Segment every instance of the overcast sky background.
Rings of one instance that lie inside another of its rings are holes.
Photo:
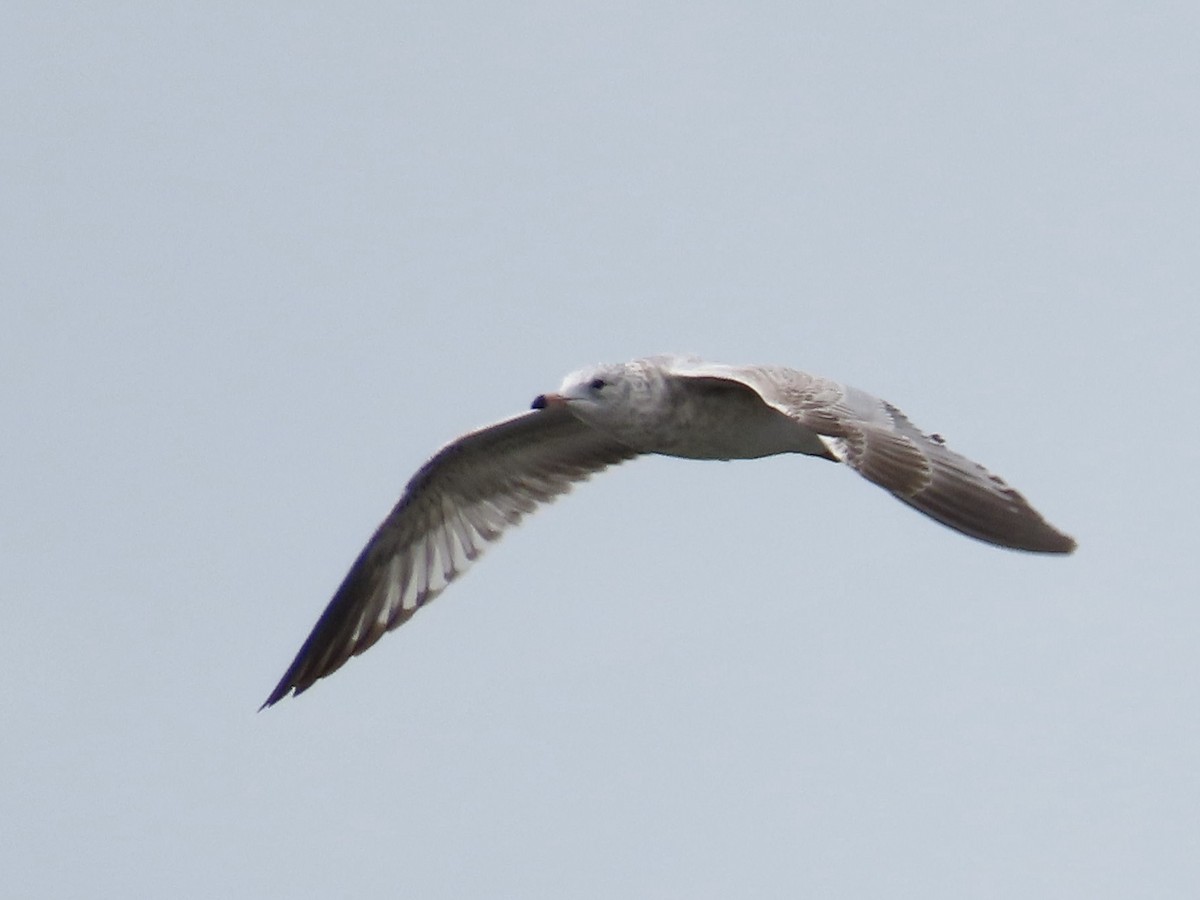
[[[1197,583],[1197,345],[1200,292],[1200,7],[1184,3],[440,3],[388,5],[6,5],[0,32],[0,415],[0,873],[20,897],[1195,897],[1200,890],[1200,594]],[[413,621],[303,696],[256,714],[362,545],[413,472],[446,439],[519,410],[577,366],[667,351],[807,368],[880,394],[1006,478],[1081,545],[1073,558],[1046,558],[991,549],[931,523],[844,469],[799,457],[730,464],[647,459],[610,471],[528,521]]]

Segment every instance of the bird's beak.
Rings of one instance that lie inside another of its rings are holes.
[[[551,408],[561,408],[566,406],[568,401],[563,395],[556,393],[538,395],[531,404],[531,408],[537,410]]]

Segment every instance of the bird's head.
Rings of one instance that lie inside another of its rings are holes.
[[[603,430],[619,432],[627,428],[643,403],[638,403],[639,396],[648,392],[649,387],[647,375],[642,367],[627,363],[592,366],[572,373],[566,377],[556,392],[539,395],[532,403],[533,409],[565,408],[583,422]]]
[[[599,409],[610,406],[622,395],[628,393],[628,379],[625,365],[597,365],[576,371],[566,376],[556,392],[540,395],[533,401],[532,408],[539,409],[560,406],[566,406],[574,410]]]

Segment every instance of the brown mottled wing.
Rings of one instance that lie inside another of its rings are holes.
[[[947,448],[940,438],[925,434],[890,403],[872,398],[881,411],[880,419],[862,423],[840,423],[845,434],[831,438],[835,454],[866,478],[888,490],[899,499],[941,523],[980,540],[1013,549],[1049,553],[1071,553],[1077,542],[1048,523],[1028,502],[1023,495],[981,465]]]
[[[375,643],[385,633],[402,624],[457,577],[508,527],[518,524],[525,515],[571,489],[573,484],[608,466],[633,458],[638,453],[588,428],[563,408],[527,412],[462,436],[441,449],[410,480],[400,500],[365,546],[294,660],[263,706],[272,705],[291,692],[297,695]]]
[[[682,367],[684,372],[735,379],[755,389],[764,401],[822,437],[832,454],[863,476],[930,518],[972,537],[1007,548],[1046,553],[1071,553],[1077,542],[1048,523],[1020,493],[979,464],[949,449],[939,436],[925,434],[908,420],[896,407],[865,392],[819,377],[782,367],[691,365]]]

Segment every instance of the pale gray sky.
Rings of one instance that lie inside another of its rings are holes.
[[[1197,596],[1197,348],[1200,271],[1200,13],[1194,3],[606,4],[8,5],[0,29],[0,414],[0,716],[0,873],[23,896],[554,898],[667,897],[1194,897],[1200,890],[1200,612]],[[650,459],[609,472],[533,518],[413,621],[302,697],[256,714],[366,538],[431,451],[460,432],[519,410],[578,365],[667,351],[807,368],[881,394],[1016,485],[1081,547],[1067,560],[996,551],[932,524],[843,469],[800,457],[724,465]]]

